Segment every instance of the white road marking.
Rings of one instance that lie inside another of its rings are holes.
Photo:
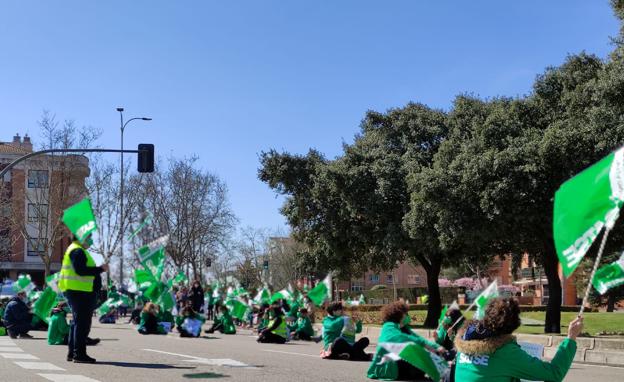
[[[4,352],[9,353],[19,352],[23,352],[24,351],[16,347],[0,347],[0,353]]]
[[[16,346],[18,345],[13,342],[11,341],[4,341],[0,340],[0,346]]]
[[[25,369],[34,370],[44,370],[61,371],[65,371],[65,369],[59,367],[53,364],[45,362],[21,362],[15,361],[14,363],[19,366]]]
[[[85,376],[79,375],[54,374],[37,374],[40,376],[54,382],[98,382],[100,381]]]
[[[177,353],[163,351],[151,349],[142,349],[146,351],[154,352],[163,354],[179,356],[179,357],[190,358],[187,360],[183,360],[186,362],[190,362],[203,364],[215,366],[222,366],[244,368],[257,369],[257,367],[253,366],[231,359],[210,359]]]
[[[296,355],[310,357],[321,359],[319,355],[314,355],[302,353],[290,352],[274,350],[266,349],[261,349],[262,351],[269,352],[285,354]]]
[[[34,360],[38,360],[39,358],[33,355],[24,353],[0,353],[0,357],[1,356],[6,359],[15,359]]]

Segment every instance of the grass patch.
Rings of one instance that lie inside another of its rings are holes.
[[[614,313],[584,313],[584,327],[583,331],[593,336],[604,332],[611,333],[620,333],[624,331],[624,314]],[[567,333],[567,328],[569,324],[577,315],[577,313],[571,312],[561,312],[561,331],[563,334]],[[517,332],[531,334],[543,334],[543,326],[527,326],[523,325]],[[545,321],[545,312],[527,312],[520,315],[524,317],[542,321]]]

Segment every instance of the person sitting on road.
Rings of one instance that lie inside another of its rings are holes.
[[[269,309],[269,321],[266,328],[261,331],[257,340],[260,343],[271,343],[282,344],[286,343],[288,334],[287,333],[287,326],[282,307],[278,304],[273,304]]]
[[[201,327],[205,321],[204,317],[198,313],[194,311],[192,307],[192,303],[188,301],[187,305],[183,308],[180,314],[176,319],[176,325],[181,337],[199,337],[201,331]]]
[[[157,319],[158,318],[159,325],[163,326],[165,330],[165,332],[170,332],[173,327],[174,329],[175,325],[175,319],[171,311],[167,310],[160,306],[156,306],[158,307]]]
[[[299,313],[293,333],[293,338],[299,340],[307,341],[311,341],[314,335],[314,331],[306,308],[300,308]]]
[[[22,338],[33,338],[28,333],[32,328],[32,318],[33,316],[27,304],[27,297],[26,292],[22,290],[17,293],[9,302],[6,307],[3,318],[5,326],[10,337],[14,339],[19,337]]]
[[[99,322],[102,324],[115,324],[116,322],[117,312],[115,308],[111,308],[108,312],[99,317]]]
[[[454,380],[456,365],[455,361],[457,352],[454,344],[454,340],[458,331],[463,327],[465,320],[460,309],[456,308],[452,308],[447,311],[436,331],[433,332],[433,338],[436,343],[448,350],[443,357],[449,362],[451,369],[450,379]]]
[[[219,313],[215,319],[211,328],[205,331],[205,333],[213,334],[216,330],[223,334],[231,335],[232,334],[236,334],[236,327],[234,324],[232,316],[230,315],[228,307],[224,305],[219,305],[218,309]]]
[[[158,305],[151,302],[148,302],[144,307],[141,313],[140,318],[140,322],[137,330],[141,334],[145,335],[154,334],[166,334],[166,331],[159,323],[158,315],[159,313]]]
[[[258,322],[257,331],[259,335],[268,325],[268,324],[270,317],[270,313],[269,315],[270,306],[265,303],[261,305],[257,314],[257,320]]]
[[[382,316],[383,324],[378,343],[414,343],[435,352],[439,354],[445,354],[445,349],[441,346],[418,335],[409,328],[410,318],[408,314],[408,305],[401,301],[397,301],[382,308]],[[391,380],[420,380],[424,378],[424,372],[408,363],[402,360],[396,361],[387,360],[381,361],[388,352],[383,347],[378,345],[370,366],[367,373],[368,378],[374,379]]]
[[[574,358],[577,346],[576,339],[583,327],[583,320],[580,316],[570,323],[567,336],[560,344],[556,353],[551,362],[543,361],[528,354],[519,346],[513,333],[520,325],[520,308],[517,300],[512,298],[495,298],[486,306],[484,320],[467,322],[464,328],[459,331],[455,340],[455,345],[458,350],[455,381],[470,382],[493,381],[497,382],[516,381],[520,379],[546,381],[562,381],[569,370]]]
[[[356,334],[362,332],[362,323],[359,319],[354,321],[351,317],[344,315],[343,305],[339,302],[332,302],[327,308],[328,315],[323,319],[323,333],[322,337],[324,344],[321,353],[321,357],[325,359],[347,359],[359,361],[370,360],[370,356],[363,351],[369,344],[369,338],[363,337],[355,341]]]
[[[51,311],[51,315],[49,321],[47,336],[47,341],[49,345],[67,345],[70,328],[66,317],[70,310],[66,302],[59,302],[55,308]]]

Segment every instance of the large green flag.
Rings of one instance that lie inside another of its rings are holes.
[[[618,286],[624,284],[624,252],[619,259],[615,262],[604,266],[598,269],[592,281],[592,283],[595,288],[601,295],[605,293],[610,289]]]
[[[66,209],[63,214],[62,219],[63,222],[76,237],[82,242],[86,237],[97,229],[96,221],[93,212],[90,199],[86,198],[81,201]]]
[[[156,280],[153,274],[149,270],[141,269],[135,269],[135,282],[139,290],[144,290],[150,287]]]
[[[474,303],[477,307],[474,317],[476,319],[482,319],[485,313],[485,309],[490,300],[498,296],[498,290],[497,281],[495,280],[476,298]]]
[[[325,301],[331,298],[331,282],[332,276],[330,272],[323,281],[319,283],[307,293],[308,298],[317,306],[321,306]]]
[[[281,299],[286,301],[289,303],[293,300],[293,296],[292,295],[287,289],[284,289],[280,291],[275,293],[271,296],[270,303],[273,303]]]
[[[270,292],[267,287],[262,287],[258,292],[253,301],[257,304],[259,305],[265,303],[269,303],[271,298]]]
[[[612,227],[617,219],[624,197],[624,148],[621,148],[580,173],[571,179],[563,183],[555,195],[553,227],[555,247],[565,276],[572,274],[604,226]]]
[[[188,279],[184,272],[181,270],[179,270],[179,271],[172,281],[172,285],[177,285],[184,284],[188,282]]]
[[[50,287],[46,287],[46,288],[33,305],[33,313],[37,316],[42,320],[48,323],[51,310],[56,306],[57,298],[57,293]]]
[[[381,364],[391,361],[397,361],[402,360],[425,372],[432,380],[439,381],[449,370],[447,362],[435,354],[429,352],[422,347],[412,342],[404,343],[380,343],[379,346],[385,349],[388,353],[382,357]]]
[[[245,314],[247,310],[247,305],[243,302],[237,299],[233,299],[226,302],[226,305],[230,310],[232,316],[237,318],[242,321],[245,319]]]

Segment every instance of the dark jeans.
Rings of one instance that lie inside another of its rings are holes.
[[[214,318],[213,311],[214,313],[214,305],[208,305],[207,308],[207,312],[206,317],[207,315],[207,320],[213,320]]]
[[[73,319],[71,324],[68,345],[68,354],[73,354],[74,357],[81,357],[86,355],[86,340],[90,331],[93,312],[95,304],[94,299],[94,294],[85,292],[75,291],[66,291],[64,294],[72,311]]]
[[[295,334],[295,338],[305,341],[311,341],[312,339],[310,335],[302,331],[296,331]]]
[[[27,334],[31,329],[32,331],[32,326],[30,322],[23,322],[25,323],[20,323],[12,325],[10,328],[7,328],[7,332],[11,335],[16,335]]]
[[[282,337],[271,332],[267,331],[260,335],[257,341],[257,342],[262,343],[269,343],[284,344],[286,341],[286,339]]]
[[[348,343],[345,339],[340,337],[333,342],[331,353],[331,358],[338,358],[340,354],[349,354],[349,359],[359,361],[367,361],[371,358],[366,354],[364,350],[370,343],[368,337],[362,337],[352,345]]]

